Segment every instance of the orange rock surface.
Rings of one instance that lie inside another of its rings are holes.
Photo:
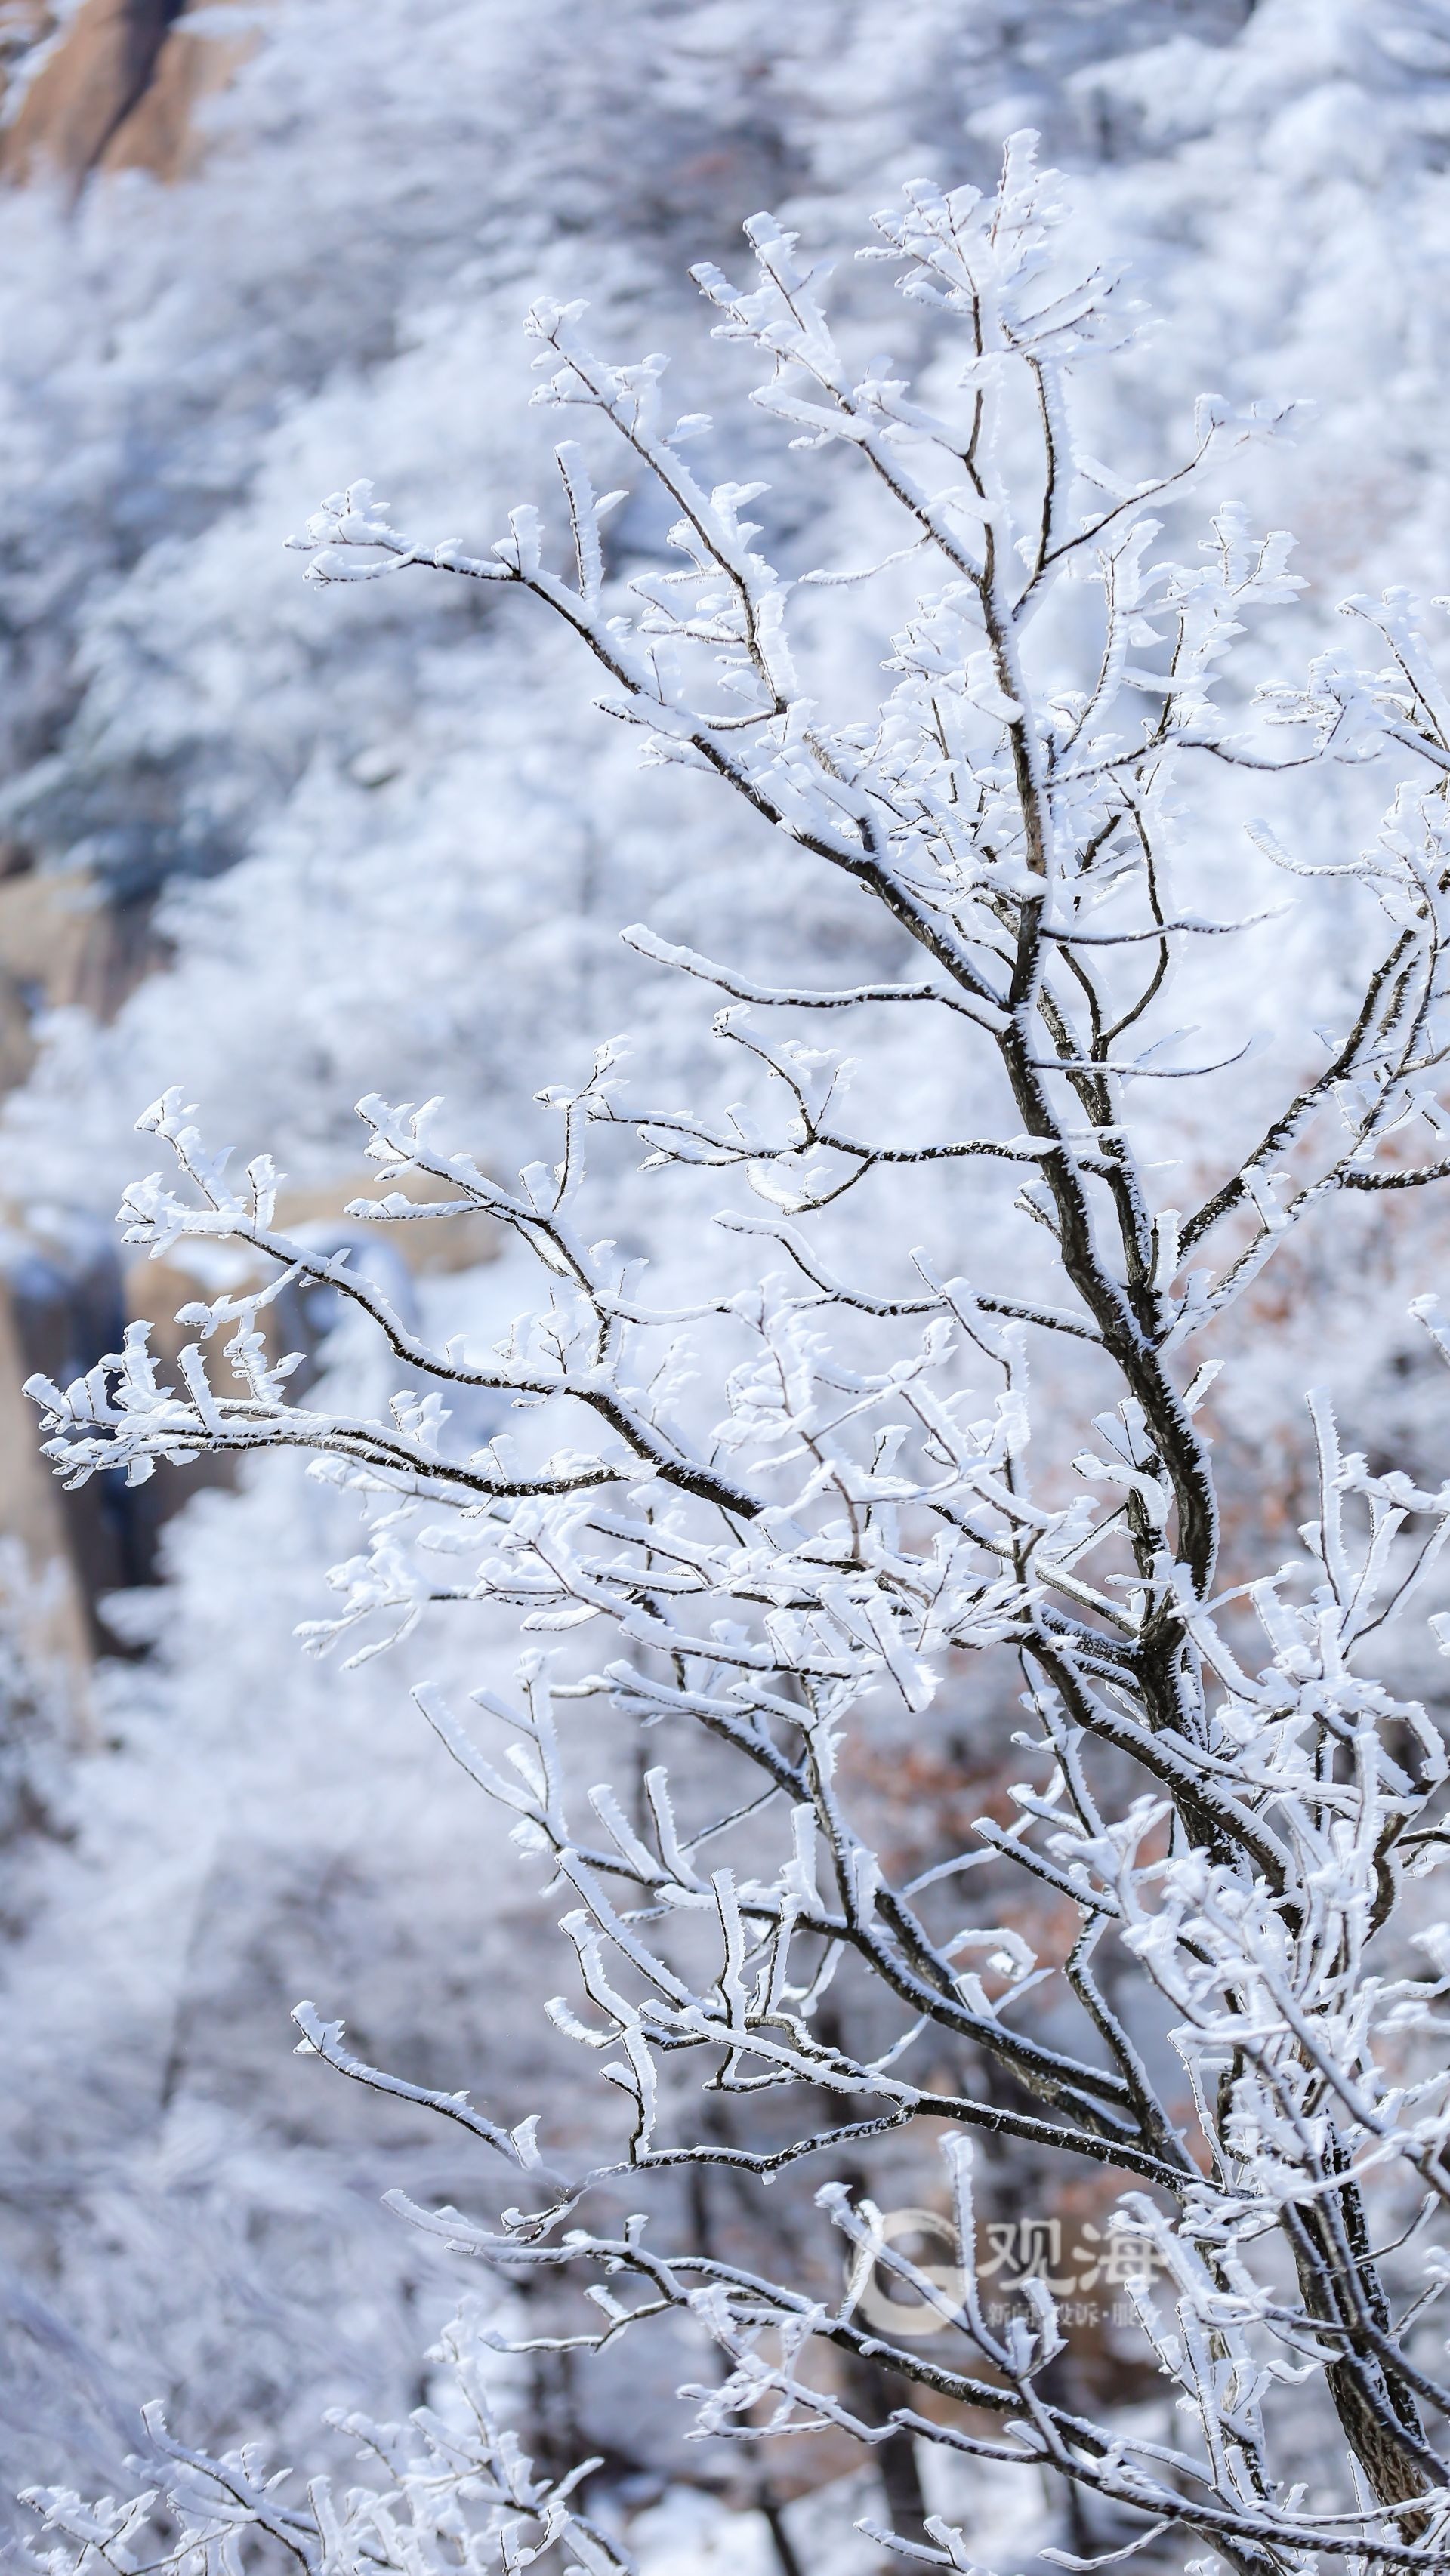
[[[0,132],[0,174],[15,183],[56,173],[78,190],[94,172],[144,168],[164,180],[176,180],[193,168],[200,150],[194,114],[199,102],[223,88],[248,46],[185,27],[186,0],[83,0],[78,13],[35,73],[10,124]],[[6,29],[12,66],[51,33],[45,0],[21,0],[18,13],[10,13]]]

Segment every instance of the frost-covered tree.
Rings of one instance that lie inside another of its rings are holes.
[[[1164,513],[1277,422],[1206,400],[1180,466],[1126,481],[1074,429],[1074,380],[1130,329],[1113,278],[1074,259],[1062,201],[1019,136],[999,191],[911,185],[873,253],[930,325],[914,387],[886,356],[851,358],[831,332],[818,274],[779,224],[750,224],[756,281],[697,270],[720,337],[766,358],[754,399],[805,450],[868,478],[895,539],[877,564],[786,574],[758,549],[760,484],[692,475],[681,450],[711,425],[662,410],[661,363],[594,356],[579,307],[541,302],[541,399],[609,432],[670,511],[674,562],[621,585],[581,440],[558,449],[571,553],[566,573],[537,511],[485,553],[396,533],[366,485],[336,497],[310,526],[313,577],[368,581],[423,569],[515,589],[563,620],[605,671],[610,713],[643,733],[648,761],[702,771],[777,833],[806,952],[766,981],[636,927],[628,936],[666,966],[725,995],[745,1096],[728,1107],[649,1105],[625,1097],[617,1042],[550,1095],[558,1160],[527,1167],[516,1187],[449,1144],[437,1108],[363,1101],[368,1151],[388,1187],[359,1223],[442,1225],[485,1211],[542,1273],[543,1294],[493,1350],[417,1334],[348,1258],[288,1238],[274,1224],[276,1175],[265,1157],[234,1185],[177,1094],[143,1121],[176,1159],[126,1193],[129,1240],[204,1272],[234,1246],[270,1270],[182,1310],[197,1337],[162,1384],[144,1329],[63,1391],[40,1383],[49,1454],[72,1477],[159,1460],[312,1451],[318,1471],[364,1499],[364,1554],[339,1569],[340,1614],[313,1631],[365,1651],[444,1601],[529,1642],[512,1688],[475,1694],[513,1758],[501,1768],[434,1691],[424,1715],[564,1899],[581,2002],[558,2002],[554,2023],[589,2053],[620,2110],[613,2149],[581,2161],[536,2109],[486,2109],[366,2064],[311,2003],[296,2013],[304,2046],[362,2085],[426,2104],[500,2158],[511,2195],[487,2217],[405,2207],[443,2243],[594,2304],[540,2337],[503,2339],[623,2355],[672,2319],[714,2346],[721,2363],[689,2393],[703,2434],[773,2444],[829,2428],[871,2448],[1039,2465],[1089,2508],[1095,2558],[1203,2545],[1239,2570],[1443,2563],[1449,2490],[1432,2322],[1447,2272],[1447,2079],[1438,2012],[1450,1965],[1414,1885],[1445,1839],[1433,1803],[1446,1775],[1436,1727],[1403,1683],[1450,1496],[1345,1449],[1325,1397],[1310,1395],[1319,1501],[1285,1563],[1221,1567],[1206,1401],[1228,1317],[1296,1228],[1450,1175],[1439,1069],[1450,707],[1407,596],[1352,603],[1356,641],[1266,681],[1251,657],[1257,717],[1232,669],[1247,623],[1293,604],[1288,540],[1251,533],[1231,502],[1187,561],[1158,553]],[[616,2543],[574,2515],[573,2487],[530,2481],[478,2389],[472,2428],[370,2434],[390,2479],[338,2509],[325,2489],[283,2513],[254,2459],[181,2458],[168,2554],[198,2561],[270,2529],[311,2566],[522,2563],[555,2543],[595,2568]],[[1341,1026],[1303,1036],[1304,1077],[1245,1135],[1233,1069],[1241,1053],[1221,941],[1280,935],[1233,911],[1244,871],[1182,865],[1184,811],[1221,770],[1282,798],[1251,830],[1262,871],[1336,887],[1361,971]],[[1178,2414],[1086,2412],[1062,2396],[1063,2283],[1031,2269],[994,2304],[974,2218],[973,2138],[1018,2140],[1064,2176],[1100,2170],[1115,2193],[1100,2264],[1135,2302],[1143,2349],[1176,2392]],[[862,1831],[852,1749],[893,1707],[908,1740],[946,1701],[966,1733],[1014,1663],[1027,1723],[1012,1821],[981,1814],[967,1845],[905,1878]],[[724,1233],[683,1244],[657,1297],[598,1234],[585,1151],[630,1136],[682,1192],[683,1225],[705,1206],[694,1176],[742,1175]],[[381,1419],[290,1400],[267,1316],[285,1287],[337,1292],[408,1372]],[[680,2175],[816,2173],[821,2243],[791,2263],[737,2259],[692,2222]],[[1278,776],[1328,763],[1397,781],[1360,853],[1299,845]],[[824,989],[808,971],[816,880],[842,879],[880,909],[893,970]],[[874,2175],[903,2131],[939,2141],[951,2266],[905,2252]],[[138,2503],[39,2497],[64,2568],[152,2562]],[[883,698],[831,655],[831,587],[895,582]],[[869,2528],[917,2564],[970,2565],[970,2535],[939,2514],[916,2530]],[[848,1060],[799,1033],[844,1016],[861,1051],[862,1115],[846,1109]],[[596,1777],[599,1749],[659,1729],[661,1756]],[[861,2363],[903,2389],[885,2422],[862,2408]],[[1160,1175],[1215,1167],[1190,1206],[1168,1205]],[[976,1236],[970,1277],[943,1266],[932,1238]],[[501,1403],[537,1420],[478,1438],[479,1408]],[[953,1105],[948,1134],[922,1132],[922,1103]]]
[[[682,770],[641,793],[628,736],[592,720],[584,662],[508,591],[418,582],[344,598],[300,586],[275,530],[370,461],[410,515],[446,489],[465,524],[485,493],[533,488],[548,426],[517,398],[518,315],[530,287],[590,295],[597,330],[617,345],[682,345],[685,260],[726,254],[744,212],[785,192],[832,245],[918,165],[989,176],[1010,123],[1039,122],[1071,160],[1095,157],[1101,121],[1076,76],[1162,33],[1164,0],[929,1],[891,17],[861,0],[627,1],[605,13],[573,1],[418,0],[402,15],[334,0],[268,0],[230,88],[203,111],[195,176],[167,189],[136,171],[97,181],[69,208],[37,181],[0,192],[0,865],[83,866],[138,915],[157,898],[165,959],[111,1022],[78,1008],[38,1019],[36,1076],[4,1105],[7,1199],[54,1211],[56,1251],[105,1228],[134,1153],[133,1106],[178,1078],[223,1132],[270,1143],[300,1190],[353,1179],[358,1091],[447,1092],[458,1125],[508,1169],[542,1148],[528,1093],[552,1068],[553,1026],[629,1024],[657,1045],[659,1080],[698,1097],[708,1034],[689,987],[626,956],[612,930],[630,917],[769,973],[791,906],[765,831]],[[0,1951],[0,2232],[0,2522],[23,2475],[113,2478],[126,2393],[165,2387],[198,2439],[266,2424],[291,2445],[334,2398],[387,2414],[407,2404],[419,2338],[411,2297],[444,2313],[431,2247],[374,2219],[383,2185],[456,2192],[447,2156],[290,2067],[276,2040],[293,1994],[341,1984],[379,2049],[395,2048],[407,1980],[439,2002],[432,2026],[409,2024],[408,2072],[472,2063],[474,2003],[447,1966],[469,1899],[465,1829],[440,1812],[386,1665],[333,1689],[297,1661],[289,1633],[348,1537],[349,1500],[298,1485],[278,1459],[170,1523],[157,1586],[124,1606],[133,1660],[99,1674],[94,1758],[74,1764],[75,1837],[62,1852],[30,1836],[6,1871],[37,1865],[25,1939]],[[867,561],[874,538],[805,459],[784,491],[763,418],[737,424],[736,474],[769,472],[820,560]],[[882,968],[881,925],[844,882],[812,912],[821,974],[847,980]],[[426,1328],[508,1303],[507,1264],[464,1289],[423,1282]],[[542,1978],[548,1943],[516,1941],[522,1892],[498,1874],[484,1937]],[[1243,31],[1243,0],[1173,0],[1171,24],[1214,50]],[[337,1334],[330,1401],[372,1411],[374,1361]],[[643,492],[612,530],[633,561],[661,552],[666,522]],[[867,594],[833,596],[833,651],[868,639]],[[651,1238],[649,1201],[611,1191],[611,1222],[631,1248]],[[462,1688],[466,1657],[421,1634],[404,1653]],[[641,2411],[646,2459],[675,2450],[668,2404]],[[365,1809],[383,1799],[392,1817],[386,1869],[369,1850]],[[495,963],[495,1008],[477,1011],[478,957]],[[260,1606],[248,1567],[288,1565]]]

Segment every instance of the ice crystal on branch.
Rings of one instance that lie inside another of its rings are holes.
[[[493,1603],[532,1635],[513,1691],[475,1694],[511,1754],[500,1768],[435,1691],[423,1713],[563,1897],[578,1989],[550,2009],[624,2105],[620,2154],[604,2163],[366,2064],[307,2006],[303,2041],[351,2079],[430,2104],[505,2158],[530,2201],[490,2220],[405,2206],[420,2227],[525,2276],[585,2278],[601,2323],[543,2344],[600,2349],[675,2311],[715,2342],[725,2375],[694,2391],[700,2431],[742,2444],[819,2428],[1040,2465],[1114,2516],[1124,2552],[1170,2533],[1246,2571],[1442,2564],[1450,2488],[1433,2427],[1450,2405],[1419,2326],[1442,2295],[1450,2104],[1436,1939],[1426,1974],[1390,1943],[1403,1880],[1439,1853],[1440,1736],[1372,1657],[1441,1559],[1450,1499],[1343,1452],[1327,1400],[1314,1400],[1320,1502],[1297,1561],[1218,1591],[1219,1501],[1200,1409],[1216,1363],[1198,1345],[1294,1228],[1338,1195],[1440,1181],[1447,702],[1406,602],[1359,603],[1389,661],[1320,660],[1304,683],[1220,706],[1247,619],[1293,602],[1287,542],[1222,504],[1188,564],[1158,557],[1159,513],[1270,421],[1205,403],[1180,470],[1134,488],[1075,444],[1073,370],[1111,357],[1128,323],[1111,278],[1075,271],[1061,199],[1018,137],[995,199],[914,184],[876,249],[942,337],[928,395],[880,359],[848,363],[795,238],[757,218],[754,288],[700,272],[721,335],[767,361],[756,400],[808,447],[842,444],[876,487],[921,585],[880,652],[887,694],[864,714],[816,685],[808,622],[834,570],[789,579],[760,551],[759,484],[698,482],[679,454],[706,424],[667,420],[660,358],[617,367],[592,353],[578,306],[535,305],[545,403],[590,413],[670,503],[672,568],[613,577],[582,446],[558,450],[573,563],[560,573],[530,506],[485,556],[403,538],[361,485],[325,505],[305,539],[321,582],[427,569],[519,587],[574,629],[653,758],[702,767],[782,834],[784,865],[841,871],[886,912],[913,971],[838,989],[751,976],[633,929],[635,947],[730,997],[716,1027],[751,1070],[749,1097],[721,1111],[632,1102],[607,1047],[584,1084],[547,1093],[560,1154],[507,1188],[441,1142],[439,1111],[362,1102],[374,1162],[436,1195],[358,1202],[354,1216],[388,1226],[486,1212],[541,1269],[541,1299],[492,1351],[432,1347],[360,1273],[275,1231],[269,1167],[236,1190],[172,1096],[147,1117],[181,1169],[127,1193],[128,1239],[159,1254],[196,1237],[242,1244],[271,1265],[269,1287],[191,1307],[179,1390],[160,1386],[143,1337],[72,1388],[36,1387],[61,1471],[148,1473],[156,1458],[295,1445],[370,1502],[370,1541],[315,1639],[412,1623],[429,1601]],[[1346,1031],[1245,1153],[1217,1144],[1238,1032],[1168,1019],[1174,972],[1237,924],[1173,880],[1173,813],[1209,763],[1267,772],[1385,756],[1402,772],[1375,846],[1331,860],[1387,918]],[[1130,2286],[1180,2409],[1170,2435],[1069,2410],[1052,2376],[1066,2333],[1052,2287],[1035,2274],[1001,2325],[980,2298],[970,2149],[974,2130],[1115,2178],[1120,2228],[1154,2255]],[[739,2260],[679,2224],[612,2215],[635,2178],[719,2165],[766,2182],[809,2160],[867,2165],[884,2135],[925,2122],[944,2142],[960,2276],[952,2288],[900,2250],[867,2192],[827,2178],[819,2210],[846,2243],[845,2288]],[[1016,1813],[913,1881],[892,1870],[858,1820],[849,1746],[882,1708],[920,1729],[970,1657],[1009,1649],[1021,1665],[1029,1723]],[[693,1303],[657,1309],[587,1219],[586,1143],[628,1123],[653,1166],[739,1171],[756,1204],[723,1223],[772,1247],[764,1277],[701,1251]],[[367,1316],[408,1374],[384,1420],[294,1405],[261,1318],[292,1281],[325,1284]],[[776,1021],[846,1011],[868,1068],[884,1025],[960,1051],[962,1132],[930,1139],[846,1109],[848,1062]],[[1160,1085],[1202,1097],[1220,1176],[1188,1212],[1159,1199]],[[631,1786],[579,1778],[598,1704],[674,1748]],[[448,1405],[497,1398],[553,1417],[560,1446],[452,1437]],[[947,1191],[973,1190],[990,1276],[947,1275],[929,1247]],[[908,2286],[952,2334],[928,2354],[861,2307],[876,2268]],[[1338,2424],[1343,2485],[1305,2486],[1286,2395]],[[851,2365],[884,2362],[915,2396],[882,2426],[853,2402]],[[938,2519],[889,2543],[918,2563],[965,2566],[962,2535]],[[705,1812],[680,1750],[703,1733],[730,1786]],[[1029,1361],[1055,1351],[1052,1406],[1035,1403]],[[840,1224],[857,1191],[892,1222]]]

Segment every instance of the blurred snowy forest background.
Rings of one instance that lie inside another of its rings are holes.
[[[128,1274],[111,1215],[142,1154],[132,1121],[171,1082],[247,1153],[268,1147],[288,1172],[285,1215],[334,1235],[361,1178],[353,1099],[448,1094],[453,1123],[505,1172],[532,1150],[532,1092],[585,1068],[592,1039],[628,1025],[680,1069],[705,1048],[709,1010],[618,943],[627,920],[758,968],[791,890],[752,831],[681,774],[641,783],[631,738],[592,713],[588,671],[516,602],[435,583],[318,595],[280,544],[329,489],[369,472],[406,525],[477,538],[546,473],[519,318],[534,290],[590,298],[599,343],[676,351],[681,404],[743,385],[710,344],[686,266],[731,256],[741,220],[761,205],[845,245],[907,176],[991,179],[1006,132],[1037,125],[1103,252],[1124,256],[1158,326],[1114,377],[1098,451],[1153,470],[1198,391],[1312,404],[1294,443],[1256,454],[1239,485],[1256,516],[1295,530],[1309,618],[1327,638],[1340,599],[1399,580],[1450,590],[1450,0],[612,0],[417,0],[365,9],[336,0],[0,0],[0,1255],[0,2518],[26,2479],[115,2482],[145,2398],[202,2443],[268,2428],[310,2457],[326,2406],[401,2412],[465,2270],[378,2208],[390,2183],[421,2200],[468,2197],[468,2162],[430,2127],[293,2059],[288,2007],[313,1994],[378,2062],[437,2085],[489,2084],[548,2092],[533,2003],[548,1990],[547,1917],[485,1839],[405,1694],[423,1669],[467,1688],[477,1660],[446,1622],[355,1673],[301,1656],[292,1631],[327,1607],[326,1568],[357,1544],[355,1506],[278,1458],[229,1487],[167,1472],[137,1493],[53,1488],[15,1389],[29,1367],[71,1376],[164,1293]],[[1298,1393],[1310,1366],[1335,1387],[1352,1439],[1414,1461],[1443,1427],[1403,1307],[1444,1275],[1447,1221],[1428,1196],[1360,1228],[1349,1290],[1312,1237],[1273,1270],[1216,1428],[1241,1513],[1268,1534],[1301,1516]],[[681,2461],[668,2393],[557,2385],[521,2394],[558,2440],[604,2448],[664,2567]],[[1247,1107],[1273,1049],[1276,990],[1323,969],[1293,921],[1231,964]],[[510,1263],[478,1235],[393,1289],[440,1329],[508,1319]],[[840,474],[798,485],[771,449],[775,530],[834,563],[868,560],[876,539]],[[289,1319],[310,1368],[371,1388],[378,1354],[326,1312]],[[943,1736],[893,1753],[898,1800],[948,1803],[964,1754]],[[1351,773],[1312,788],[1326,857],[1356,818]],[[809,927],[819,959],[856,954],[862,935],[842,894]],[[659,553],[664,530],[641,505],[617,523],[624,555]],[[617,1232],[650,1246],[649,1193],[623,1186]],[[861,651],[865,611],[836,593],[842,661]]]

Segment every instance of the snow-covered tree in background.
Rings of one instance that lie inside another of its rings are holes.
[[[573,559],[562,574],[532,506],[488,553],[400,536],[364,485],[328,503],[307,537],[322,584],[433,571],[531,593],[585,643],[652,764],[702,770],[774,828],[800,932],[770,980],[635,928],[635,948],[730,997],[715,1029],[746,1065],[746,1096],[720,1109],[627,1100],[617,1042],[547,1098],[563,1140],[507,1187],[442,1138],[442,1112],[363,1101],[369,1155],[391,1187],[352,1214],[386,1228],[487,1214],[546,1278],[495,1349],[416,1333],[355,1263],[279,1234],[268,1159],[234,1184],[174,1093],[146,1116],[181,1168],[128,1189],[129,1237],[157,1256],[262,1258],[271,1276],[189,1305],[179,1385],[162,1382],[142,1328],[84,1381],[37,1388],[55,1464],[70,1475],[298,1446],[369,1510],[371,1539],[314,1639],[408,1627],[430,1601],[477,1605],[491,1657],[508,1626],[564,1638],[473,1695],[513,1748],[501,1769],[434,1690],[417,1696],[444,1744],[561,1891],[583,1999],[550,2010],[620,2098],[620,2135],[581,2165],[544,2110],[401,2083],[302,2004],[303,2046],[370,2089],[431,2107],[503,2160],[511,2199],[484,2218],[404,2205],[415,2224],[523,2282],[580,2282],[596,2306],[507,2345],[614,2352],[681,2316],[724,2362],[693,2394],[703,2435],[742,2444],[833,2431],[1048,2472],[1090,2505],[1097,2552],[1203,2543],[1237,2569],[1441,2565],[1450,2511],[1435,2309],[1447,2283],[1443,1928],[1416,1917],[1414,1883],[1440,1852],[1441,1736],[1402,1680],[1450,1522],[1450,1493],[1342,1448],[1328,1399],[1310,1395],[1319,1501],[1285,1564],[1220,1564],[1219,1494],[1201,1415],[1233,1311],[1295,1228],[1450,1177],[1441,1104],[1450,706],[1409,596],[1355,602],[1349,639],[1243,707],[1226,669],[1249,620],[1294,603],[1288,544],[1224,502],[1187,562],[1157,552],[1163,514],[1276,422],[1208,400],[1172,472],[1124,480],[1075,434],[1076,378],[1128,336],[1112,273],[1074,258],[1060,198],[1018,136],[995,198],[913,182],[876,248],[931,326],[915,385],[885,357],[842,354],[794,234],[754,219],[755,286],[697,270],[722,338],[766,357],[756,405],[807,451],[837,449],[879,488],[892,544],[877,565],[780,572],[755,545],[759,482],[697,482],[679,451],[711,424],[661,409],[662,362],[596,358],[575,305],[536,304],[545,402],[607,427],[668,503],[674,570],[612,580],[584,444],[558,449]],[[170,2497],[185,2558],[268,2527],[311,2565],[521,2563],[522,2535],[598,2567],[616,2550],[554,2480],[536,2490],[479,2399],[474,2433],[429,2417],[373,2441],[396,2485],[279,2519],[257,2461],[188,2455]],[[1179,830],[1206,773],[1276,781],[1342,764],[1391,789],[1364,850],[1251,824],[1262,878],[1334,887],[1339,935],[1363,961],[1339,1025],[1290,1040],[1303,1074],[1248,1133],[1218,943],[1280,937],[1277,904],[1237,919],[1220,906],[1244,879]],[[1177,2402],[1177,2419],[1066,2404],[1052,2375],[1072,2347],[1061,2282],[1036,2269],[1002,2315],[984,2300],[973,2197],[974,2132],[1128,2179],[1096,2239]],[[916,1728],[942,1699],[987,1708],[1004,1654],[1021,1668],[1018,1809],[906,1881],[862,1831],[851,1749],[893,1703]],[[379,1419],[289,1396],[267,1311],[298,1282],[344,1298],[409,1375]],[[712,2167],[771,2180],[816,2164],[820,2239],[787,2267],[714,2249],[671,2184]],[[687,1239],[653,1297],[594,1215],[585,1150],[632,1134],[684,1198]],[[869,2181],[885,2140],[921,2127],[941,2142],[955,2265],[927,2268],[900,2250]],[[836,873],[886,916],[893,972],[828,990],[812,978],[811,891]],[[832,590],[877,578],[904,592],[877,649],[893,685],[873,706],[831,655]],[[138,2565],[148,2503],[89,2511],[55,2492],[39,2500],[74,2548]],[[694,1227],[699,1172],[743,1174],[761,1212],[727,1211],[738,1263]],[[872,2537],[916,2563],[969,2567],[971,2535],[941,2515]],[[883,2423],[854,2402],[850,2363],[887,2367],[907,2394]],[[905,2284],[946,2342],[891,2330],[872,2278]],[[660,1759],[590,1779],[635,1731],[659,1729]],[[476,1403],[501,1399],[539,1422],[476,1441]],[[1214,1164],[1194,1206],[1169,1205],[1158,1173]],[[861,1066],[803,1033],[846,1016]],[[944,1269],[967,1209],[973,1275]]]

